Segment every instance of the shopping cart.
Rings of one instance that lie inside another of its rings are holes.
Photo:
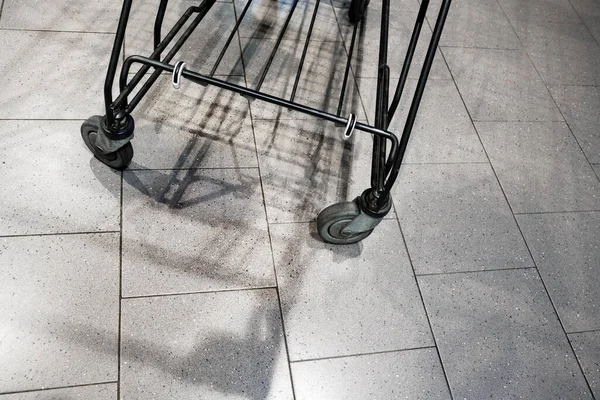
[[[387,64],[390,17],[390,0],[382,0],[381,22],[374,125],[359,122],[353,113],[346,117],[341,115],[358,30],[370,0],[351,0],[348,17],[353,27],[337,114],[317,109],[295,102],[293,97],[286,99],[261,92],[261,87],[290,22],[299,0],[293,0],[286,19],[260,77],[257,88],[248,88],[215,78],[214,74],[247,12],[253,0],[247,0],[210,74],[201,74],[187,69],[184,62],[171,63],[172,59],[199,25],[217,0],[203,0],[200,5],[189,7],[165,37],[161,39],[162,25],[169,0],[161,0],[156,15],[154,26],[154,50],[150,56],[131,55],[123,62],[119,79],[120,94],[113,100],[112,90],[133,0],[124,0],[104,86],[104,96],[106,112],[105,116],[93,116],[84,122],[81,128],[83,140],[95,157],[110,167],[121,170],[128,166],[133,156],[132,139],[134,131],[134,121],[131,114],[163,71],[171,73],[174,87],[179,87],[182,78],[204,85],[213,85],[245,96],[316,117],[344,126],[343,137],[348,138],[357,130],[371,134],[373,142],[371,177],[371,186],[353,201],[333,204],[321,211],[317,218],[318,233],[325,242],[337,244],[355,243],[367,237],[392,208],[390,191],[397,178],[411,132],[449,9],[451,0],[442,0],[439,12],[400,139],[387,130],[400,102],[429,4],[429,0],[421,0],[416,20],[396,89],[390,103],[390,70]],[[305,42],[292,93],[296,91],[321,0],[315,0],[315,6]],[[192,21],[179,37],[166,55],[161,55],[192,17]],[[142,64],[138,72],[129,80],[129,73],[133,64]],[[152,67],[153,72],[138,89],[139,84]],[[138,88],[132,99],[127,98]]]

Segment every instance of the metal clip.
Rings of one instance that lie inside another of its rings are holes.
[[[175,65],[172,76],[172,82],[173,86],[175,89],[179,89],[181,85],[181,79],[183,71],[186,65],[184,61],[180,61],[175,64]]]
[[[357,120],[357,116],[351,113],[349,116],[348,121],[343,134],[343,140],[347,140],[352,136]]]

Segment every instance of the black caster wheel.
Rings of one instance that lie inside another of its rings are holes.
[[[350,22],[355,23],[360,21],[363,17],[365,13],[370,0],[352,0],[350,5],[349,12],[349,18]]]
[[[122,147],[113,152],[104,154],[96,145],[96,141],[98,137],[98,132],[103,129],[102,126],[102,117],[97,115],[91,117],[84,122],[81,127],[81,135],[86,145],[96,158],[108,166],[118,170],[125,170],[133,158],[133,148],[130,142],[128,142]]]
[[[352,222],[352,220],[360,214],[359,206],[353,201],[334,204],[326,208],[318,215],[317,222],[317,226],[318,232],[323,241],[333,244],[351,244],[359,242],[371,234],[373,229],[363,232],[346,235],[342,232],[345,227]]]

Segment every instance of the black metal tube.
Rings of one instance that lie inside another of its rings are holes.
[[[389,69],[387,65],[388,36],[389,30],[389,22],[390,0],[382,0],[380,38],[380,47],[378,65],[378,70],[377,91],[375,117],[375,127],[384,130],[387,128],[386,119],[388,106],[389,82]],[[386,142],[377,137],[373,137],[373,144],[371,186],[375,193],[375,200],[384,197],[385,179]],[[375,204],[370,205],[377,208]],[[382,199],[382,201],[387,201],[387,199]]]
[[[292,7],[287,17],[283,27],[279,35],[275,45],[266,64],[264,68],[258,84],[255,90],[259,91],[264,81],[273,60],[280,44],[286,31],[293,14],[295,10],[299,0],[294,0]]]
[[[442,33],[445,22],[450,8],[451,0],[443,0],[426,56],[417,85],[401,138],[397,154],[395,154],[393,167],[386,181],[386,192],[390,191],[398,175],[399,171],[407,145],[414,123],[431,68]]]
[[[162,26],[167,6],[168,0],[161,0],[157,13],[154,26],[154,48],[156,49],[159,45],[161,41],[161,34]]]
[[[117,67],[122,48],[130,12],[132,3],[132,0],[124,0],[121,12],[118,26],[112,50],[104,87],[104,96],[106,112],[107,124],[109,128],[113,126],[115,121],[113,110],[111,107],[112,101],[112,88],[114,81]]]
[[[228,48],[243,19],[253,0],[248,0],[234,27],[228,38],[213,67],[209,75],[210,77],[214,76],[214,75]]]
[[[199,6],[200,10],[197,16],[171,49],[163,59],[162,62],[167,63],[171,61],[171,60],[191,35],[199,24],[209,11],[216,1],[217,0],[206,0]],[[152,74],[136,94],[126,109],[126,113],[131,113],[160,75],[161,74],[161,70],[155,70]],[[129,68],[124,63],[122,71],[122,76],[127,76]],[[124,96],[127,96],[125,89],[115,101],[115,105],[119,105],[118,101]],[[130,93],[133,89],[132,87],[129,91]]]
[[[150,65],[143,65],[141,69],[136,73],[129,83],[127,81],[129,70],[124,68],[121,71],[119,83],[121,93],[117,98],[113,104],[113,109],[116,104],[126,107],[127,103],[126,98],[140,81],[150,68]],[[160,55],[173,39],[185,24],[192,14],[201,11],[201,7],[193,6],[188,8],[164,39],[149,57],[152,59],[158,59]],[[128,91],[125,91],[126,86],[130,88]]]
[[[305,56],[306,56],[315,22],[318,10],[320,4],[320,0],[316,0],[315,7],[312,17],[301,58],[295,80],[291,96],[289,101],[294,101],[295,96],[299,82],[305,60]]]
[[[393,99],[389,108],[387,119],[387,129],[396,111],[400,101],[407,78],[408,74],[416,48],[428,7],[429,3],[429,0],[422,0],[421,4],[408,48],[400,76]]]
[[[347,61],[346,65],[340,97],[338,105],[337,113],[338,117],[341,114],[343,106],[346,89],[348,77],[349,75],[352,57],[354,49],[359,22],[357,20],[354,24],[352,37]]]

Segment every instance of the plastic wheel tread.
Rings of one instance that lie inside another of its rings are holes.
[[[371,234],[373,229],[363,232],[347,235],[343,234],[343,229],[356,217],[360,214],[360,210],[358,206],[355,202],[344,202],[334,204],[326,208],[318,215],[317,222],[317,227],[319,235],[325,242],[335,244],[350,244],[357,243]]]
[[[98,133],[102,128],[101,125],[102,117],[97,115],[91,117],[84,122],[81,127],[81,133],[83,140],[88,148],[98,160],[112,168],[119,170],[125,170],[133,158],[133,148],[130,142],[126,143],[124,146],[113,152],[105,154],[104,155],[96,145],[96,140]]]

